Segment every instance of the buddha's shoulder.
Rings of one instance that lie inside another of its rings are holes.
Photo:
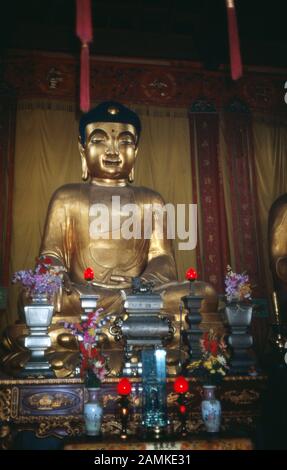
[[[287,211],[287,193],[284,193],[275,200],[271,206],[269,213],[269,220],[271,225],[274,219],[278,220],[278,218],[284,218],[285,219]]]
[[[86,186],[85,184],[79,183],[71,183],[62,186],[55,190],[55,191],[52,196],[51,200],[54,201],[72,201],[77,200],[79,199],[81,194],[83,194],[87,191]]]
[[[287,193],[283,193],[285,194],[280,195],[273,203],[271,207],[271,209],[277,209],[278,207],[285,206],[287,205]]]
[[[132,186],[135,196],[145,200],[150,203],[157,203],[161,204],[165,202],[162,196],[156,191],[150,188],[148,188],[140,186],[136,187],[137,186]]]

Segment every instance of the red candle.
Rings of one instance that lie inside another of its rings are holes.
[[[87,281],[92,281],[94,278],[94,272],[92,268],[89,267],[85,269],[84,274],[84,279]]]
[[[117,391],[119,395],[125,396],[130,394],[132,388],[131,383],[128,378],[123,378],[118,382],[117,387]]]
[[[180,413],[180,414],[184,415],[186,412],[186,406],[184,405],[180,405],[179,409]]]
[[[198,277],[197,272],[194,268],[190,267],[192,268],[189,268],[186,272],[185,276],[186,280],[193,281],[195,281],[197,278]]]
[[[183,394],[187,392],[189,388],[189,384],[187,380],[183,376],[179,376],[175,381],[173,387],[175,392],[181,394]]]

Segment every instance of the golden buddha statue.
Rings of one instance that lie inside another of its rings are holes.
[[[287,194],[285,193],[276,200],[272,205],[269,214],[269,227],[268,231],[269,243],[269,248],[270,268],[272,273],[274,284],[274,288],[277,292],[280,309],[281,314],[285,315],[287,304]],[[282,319],[286,322],[286,317]]]
[[[154,203],[160,208],[165,205],[161,196],[153,190],[131,185],[141,129],[140,120],[136,114],[121,104],[113,102],[104,102],[81,117],[80,125],[79,148],[82,164],[82,176],[86,183],[65,185],[56,191],[49,205],[41,247],[40,255],[49,256],[54,265],[61,266],[65,269],[63,293],[60,306],[53,318],[53,326],[49,329],[52,340],[52,347],[50,352],[51,362],[57,376],[68,376],[73,371],[77,353],[77,344],[75,338],[58,323],[62,320],[75,322],[81,314],[80,295],[88,291],[82,273],[88,267],[93,269],[95,278],[90,289],[99,296],[97,307],[103,307],[102,316],[110,318],[100,336],[103,349],[109,355],[112,374],[119,372],[122,360],[123,344],[116,344],[108,329],[115,318],[124,312],[124,299],[130,289],[132,277],[139,277],[144,281],[153,283],[153,290],[160,293],[163,301],[163,311],[172,317],[176,332],[173,340],[168,347],[168,362],[175,364],[178,356],[179,341],[180,307],[181,297],[189,292],[189,282],[178,283],[171,239],[167,238],[167,218],[165,213],[162,219],[153,212],[148,226],[149,236],[143,236],[145,229],[144,207],[151,207]],[[195,294],[204,297],[201,312],[217,312],[217,296],[213,288],[204,282],[195,281]],[[5,345],[12,352],[5,359],[5,364],[16,365],[20,358],[11,347],[15,340],[15,326],[7,331]],[[138,234],[130,236],[126,208],[137,207],[134,219]],[[100,208],[108,209],[107,215],[99,224],[98,212]],[[19,353],[23,360],[23,347]],[[127,230],[123,237],[123,228]],[[21,348],[20,340],[17,347]]]

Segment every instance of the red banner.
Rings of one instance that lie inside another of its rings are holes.
[[[224,116],[225,136],[228,158],[228,165],[232,218],[232,224],[233,242],[235,257],[235,266],[232,266],[234,270],[241,272],[246,271],[250,276],[252,285],[256,286],[255,293],[260,295],[260,286],[262,286],[262,273],[260,247],[260,237],[257,219],[258,215],[257,198],[254,164],[253,134],[252,129],[251,115],[247,112],[240,112],[237,108],[234,112],[226,112]]]
[[[200,237],[197,250],[198,262],[198,268],[201,279],[214,285],[218,293],[224,293],[224,278],[227,262],[229,258],[228,253],[228,243],[224,199],[222,180],[219,169],[218,156],[219,134],[219,119],[217,113],[202,112],[204,113],[191,113],[190,118],[191,152],[194,196],[195,201],[198,205],[198,212]]]

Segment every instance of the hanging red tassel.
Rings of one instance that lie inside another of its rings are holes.
[[[227,12],[228,23],[229,41],[230,54],[231,72],[232,79],[235,80],[239,79],[242,75],[242,65],[240,49],[238,30],[237,25],[236,12],[234,2],[234,0],[226,0]]]
[[[90,0],[77,0],[77,14],[76,29],[76,33],[79,38],[83,43],[87,43],[92,41],[92,32],[91,9],[91,4]]]
[[[89,52],[89,48],[87,44],[83,44],[81,51],[81,61],[80,84],[80,108],[83,112],[87,112],[90,108],[90,75]]]
[[[88,43],[92,41],[92,32],[91,9],[91,4],[90,0],[77,0],[76,7],[77,5],[76,33],[82,43],[81,56],[80,90],[80,108],[83,112],[87,112],[90,107],[90,79],[89,56],[89,48]]]

